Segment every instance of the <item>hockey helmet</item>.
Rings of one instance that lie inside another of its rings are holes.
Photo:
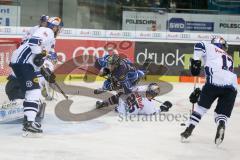
[[[41,17],[40,15],[39,26],[42,27],[47,27],[47,22],[49,18],[49,16],[43,15]]]
[[[211,43],[220,48],[224,50],[225,51],[229,50],[228,49],[228,45],[226,41],[226,40],[221,37],[214,37],[211,41]]]
[[[47,22],[49,18],[49,16],[43,15],[41,15],[40,18],[40,22]]]
[[[159,95],[160,93],[160,86],[156,83],[150,83],[147,88],[146,93],[146,97],[151,98],[153,98]]]
[[[47,27],[52,29],[54,32],[56,38],[57,35],[60,31],[63,26],[63,22],[62,22],[61,18],[57,17],[50,17],[47,22]]]
[[[120,64],[120,60],[121,62],[119,55],[115,54],[111,54],[113,55],[110,55],[107,61],[108,65],[117,66],[121,65]]]

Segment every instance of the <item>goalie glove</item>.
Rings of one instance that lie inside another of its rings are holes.
[[[190,94],[189,99],[192,104],[193,102],[193,104],[197,102],[199,98],[201,93],[201,89],[199,88],[197,88]]]
[[[172,107],[172,103],[168,101],[165,101],[160,107],[160,111],[163,112],[168,112],[171,107]]]
[[[55,81],[56,75],[55,77],[54,73],[51,72],[49,68],[42,67],[40,71],[44,78],[50,83],[55,83]]]
[[[41,67],[42,66],[44,62],[44,58],[47,54],[47,51],[45,50],[44,49],[41,53],[37,54],[36,55],[33,60],[33,62],[37,67]]]

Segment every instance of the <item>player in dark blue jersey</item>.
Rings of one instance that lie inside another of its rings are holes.
[[[137,69],[130,60],[126,58],[122,58],[119,55],[115,54],[112,55],[107,55],[101,58],[98,58],[95,63],[95,67],[100,70],[100,76],[106,76],[107,78],[104,82],[102,88],[96,89],[93,94],[98,94],[102,93],[106,91],[110,91],[115,90],[113,91],[118,91],[118,94],[113,96],[109,98],[105,101],[98,101],[96,105],[98,109],[99,108],[106,106],[119,103],[118,102],[118,97],[122,94],[126,94],[131,93],[133,88],[145,74],[145,72],[146,71]]]

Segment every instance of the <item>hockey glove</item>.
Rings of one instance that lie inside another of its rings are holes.
[[[201,68],[201,61],[200,60],[196,60],[192,59],[190,60],[191,62],[191,67],[190,65],[191,73],[193,76],[198,76],[200,74]]]
[[[40,71],[44,78],[50,83],[55,83],[56,75],[55,77],[54,73],[51,72],[49,68],[42,67]]]
[[[197,102],[199,98],[201,93],[201,89],[200,88],[196,88],[191,94],[189,97],[190,102],[192,103],[196,103]]]
[[[160,107],[161,112],[168,112],[171,107],[172,107],[172,103],[168,101],[165,101]]]
[[[37,67],[41,67],[42,66],[44,62],[44,58],[47,54],[48,53],[44,50],[43,49],[42,53],[38,54],[34,57],[33,62]]]
[[[100,73],[99,76],[103,77],[109,74],[110,74],[110,70],[107,68],[103,68]]]

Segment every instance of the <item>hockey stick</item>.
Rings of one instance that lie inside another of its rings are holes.
[[[54,83],[53,84],[57,87],[60,92],[65,98],[66,99],[68,100],[68,96],[64,93],[60,86],[59,86],[55,80],[54,79]],[[49,71],[46,71],[48,70],[44,67],[40,68],[43,70],[48,77],[50,77],[52,73],[49,73]]]
[[[64,97],[67,101],[68,99],[68,97],[57,83],[55,83],[57,82],[53,83]]]
[[[198,79],[198,77],[196,76],[194,76],[194,86],[193,91],[195,91]],[[196,104],[192,103],[192,113],[194,109],[194,105]]]
[[[165,103],[164,102],[157,100],[153,98],[152,100],[153,100],[161,104]]]
[[[78,69],[82,70],[87,72],[98,76],[98,74],[96,73],[83,68],[79,67]],[[104,76],[100,76],[104,78],[104,79],[108,79],[108,78]]]

